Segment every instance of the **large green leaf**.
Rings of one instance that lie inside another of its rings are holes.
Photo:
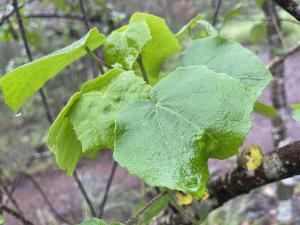
[[[272,76],[270,72],[257,56],[253,53],[239,44],[228,40],[222,37],[216,36],[217,37],[212,37],[193,41],[189,47],[186,50],[182,58],[182,63],[184,66],[193,65],[205,65],[209,68],[217,72],[221,73],[225,73],[235,78],[239,79],[246,84],[253,88],[258,96],[260,96],[263,90],[268,83],[272,80]]]
[[[143,47],[141,57],[142,55],[142,61],[150,81],[152,84],[156,82],[161,68],[167,58],[171,56],[180,50],[180,46],[178,41],[170,30],[166,24],[164,19],[158,17],[153,15],[142,13],[134,13],[130,20],[130,23],[140,20],[145,20],[149,27],[152,38],[147,44]]]
[[[77,225],[110,225],[107,223],[103,220],[101,220],[97,218],[90,218],[79,224]],[[118,222],[115,222],[111,223],[111,225],[121,225],[123,224]]]
[[[50,129],[47,141],[48,146],[55,155],[58,166],[71,176],[79,159],[84,156],[92,154],[104,148],[113,148],[114,139],[115,115],[121,108],[138,99],[144,99],[149,97],[150,87],[140,78],[131,71],[125,72],[119,69],[113,69],[107,73],[91,81],[86,82],[82,87],[80,92],[75,93],[75,94],[60,113]]]
[[[298,122],[299,124],[300,122],[300,104],[295,104],[291,106],[292,108],[293,110],[294,108],[293,115],[294,120]]]
[[[116,67],[117,66],[121,66],[126,70],[132,69],[132,67],[140,53],[143,47],[151,38],[150,31],[146,22],[144,19],[132,22],[127,26],[125,26],[115,31],[110,35],[106,38],[104,45],[104,54],[106,61],[108,65]]]
[[[87,47],[91,50],[93,50],[100,46],[104,41],[104,36],[95,28],[88,32],[84,37],[70,45],[64,48],[53,53],[19,67],[9,72],[0,78],[0,86],[3,91],[4,100],[11,109],[16,112],[21,107],[23,103],[37,91],[50,79],[56,75],[67,66],[74,61],[79,58],[86,54],[85,48]]]
[[[161,186],[180,190],[200,196],[204,193],[206,183],[209,178],[207,163],[209,157],[223,159],[236,153],[243,141],[251,126],[250,114],[256,99],[256,95],[252,89],[238,80],[227,75],[217,73],[204,66],[189,66],[180,68],[159,82],[152,90],[150,94],[150,100],[141,100],[131,104],[118,114],[116,120],[116,133],[114,157],[120,164],[152,186]]]

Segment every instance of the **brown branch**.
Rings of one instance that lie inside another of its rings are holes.
[[[209,212],[210,211],[221,206],[226,202],[242,194],[245,194],[249,192],[254,189],[273,182],[279,181],[283,179],[295,176],[300,174],[300,141],[297,141],[289,145],[274,150],[264,155],[264,159],[262,165],[258,168],[252,173],[245,169],[238,166],[230,172],[229,172],[222,176],[212,180],[208,184],[208,191],[210,196],[208,200],[203,202],[205,202],[210,206]]]
[[[300,22],[300,6],[297,0],[272,0],[283,9],[289,13],[292,16]]]

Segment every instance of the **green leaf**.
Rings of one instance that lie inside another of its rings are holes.
[[[298,122],[299,124],[300,122],[300,104],[293,104],[295,105],[291,105],[292,109],[294,109],[293,114],[293,116],[294,120]]]
[[[267,32],[267,25],[265,21],[258,23],[253,26],[250,31],[250,41],[254,43],[255,44],[262,42],[266,40]]]
[[[272,76],[270,72],[257,56],[253,53],[239,44],[225,39],[225,38],[218,36],[193,41],[187,49],[183,55],[182,59],[182,63],[184,66],[193,65],[205,65],[209,68],[219,73],[225,73],[235,78],[240,79],[244,83],[248,85],[254,89],[258,97],[261,95],[262,91],[266,86],[272,79]]]
[[[252,89],[238,80],[224,74],[219,74],[203,66],[189,66],[178,69],[170,75],[160,81],[152,90],[150,94],[150,100],[141,100],[131,104],[117,114],[115,131],[116,135],[114,157],[120,164],[125,167],[133,174],[137,175],[151,186],[159,186],[183,191],[200,197],[205,191],[206,182],[209,178],[207,163],[208,158],[224,159],[235,154],[242,143],[251,126],[250,114],[256,99],[256,95]]]
[[[74,104],[70,113],[69,114],[70,120],[82,145],[82,152],[93,151],[104,148],[113,148],[114,138],[115,116],[118,111],[130,103],[138,99],[144,99],[149,98],[150,87],[140,78],[135,75],[131,70],[127,72],[123,72],[111,73],[101,76],[93,81],[95,86],[94,90],[82,94],[81,98]],[[87,89],[87,85],[91,87],[92,83],[91,82],[81,88],[83,91]]]
[[[101,220],[97,218],[90,218],[79,224],[77,225],[110,225],[107,223],[103,220]],[[111,225],[121,225],[123,224],[118,222],[115,222],[111,223]]]
[[[0,225],[3,225],[5,222],[5,217],[4,216],[0,214]]]
[[[143,214],[139,216],[139,222],[143,224],[147,224],[152,219],[165,209],[168,205],[170,201],[169,196],[167,195],[165,195],[154,202]]]
[[[71,98],[67,104],[60,113],[50,128],[47,140],[47,144],[49,148],[54,154],[56,158],[56,163],[60,169],[66,171],[69,176],[71,176],[81,155],[81,144],[77,137],[73,127],[68,116],[67,116],[70,110],[74,103],[81,97],[81,93],[77,92]]]
[[[107,38],[104,43],[104,56],[108,65],[112,66],[121,65],[124,69],[128,70],[132,69],[132,67],[136,60],[138,56],[141,52],[143,47],[151,38],[150,31],[146,22],[144,19],[132,22],[127,26],[122,27],[111,34]]]
[[[67,171],[67,175],[72,175],[78,161],[85,156],[95,156],[94,152],[106,148],[113,148],[114,139],[115,115],[119,110],[128,104],[138,99],[148,98],[149,94],[150,88],[145,82],[131,71],[125,72],[119,69],[113,69],[107,73],[91,81],[86,82],[82,87],[80,92],[75,93],[54,122],[50,129],[47,141],[49,147],[56,157],[57,164],[60,169]]]
[[[197,26],[198,21],[200,21],[204,19],[204,15],[202,14],[198,14],[192,19],[178,31],[175,35],[175,36],[178,40],[182,40],[195,26]]]
[[[87,34],[81,39],[66,47],[53,53],[19,67],[9,72],[0,78],[0,86],[3,91],[4,100],[11,109],[16,112],[21,107],[23,103],[44,85],[48,80],[52,78],[72,62],[86,54],[85,47],[89,47],[92,51],[102,44],[104,40],[104,36],[95,28],[94,28]]]
[[[165,20],[156,16],[148,14],[142,13],[134,13],[130,20],[130,23],[140,20],[145,20],[149,27],[152,38],[147,44],[143,47],[141,57],[142,55],[142,61],[144,65],[151,84],[154,84],[157,80],[160,70],[166,59],[174,54],[180,50],[181,48],[178,41],[170,30],[166,24]]]
[[[253,109],[254,111],[255,112],[264,116],[271,118],[275,118],[277,116],[277,112],[275,108],[273,106],[267,105],[263,103],[259,102],[256,102]]]
[[[235,17],[241,14],[242,9],[243,5],[242,5],[239,3],[236,5],[230,10],[226,13],[223,19],[224,23],[225,23],[234,17]]]
[[[199,14],[191,20],[190,19],[189,23],[182,27],[180,31],[177,33],[175,35],[178,40],[182,40],[183,38],[189,34],[191,35],[189,36],[195,36],[195,38],[203,38],[211,36],[215,36],[219,34],[218,33],[216,29],[208,22],[205,19],[204,21],[204,16],[201,14]],[[196,33],[196,35],[190,32],[197,28],[200,28],[200,31]]]

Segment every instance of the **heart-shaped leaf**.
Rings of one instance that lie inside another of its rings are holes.
[[[184,68],[180,68],[162,80],[152,89],[149,100],[140,100],[121,110],[116,119],[116,133],[114,157],[121,165],[126,167],[130,172],[138,176],[152,186],[161,186],[179,190],[199,196],[204,193],[206,183],[209,178],[207,163],[209,157],[223,159],[235,154],[242,143],[251,126],[250,114],[257,97],[252,89],[238,80],[227,75],[217,73],[204,66],[189,66]]]

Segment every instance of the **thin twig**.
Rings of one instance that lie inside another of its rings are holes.
[[[90,50],[88,46],[85,47],[85,48],[90,57],[95,61],[98,65],[108,67],[106,68],[112,69],[112,67],[108,65],[106,65],[104,61]]]
[[[31,182],[36,189],[40,194],[45,202],[48,206],[51,211],[55,216],[58,219],[62,222],[69,224],[71,224],[71,222],[69,221],[63,216],[58,213],[55,208],[52,204],[48,197],[41,186],[39,184],[31,175],[24,173],[23,173],[25,177],[27,177]]]
[[[18,0],[13,0],[14,12],[15,10],[18,25],[21,33],[21,35],[26,52],[29,61],[33,61],[33,59],[28,43],[26,35],[25,27],[24,27],[23,23],[19,10],[18,4]],[[49,123],[51,124],[53,123],[53,119],[51,114],[49,105],[44,92],[43,91],[42,87],[39,91],[44,107],[47,117]]]
[[[149,81],[148,76],[143,63],[142,58],[140,55],[137,59],[137,61],[140,67],[143,77],[144,81],[148,84],[149,84]]]
[[[115,161],[114,161],[109,178],[107,182],[103,198],[100,205],[99,210],[99,218],[102,218],[104,213],[105,207],[108,197],[112,182],[118,165],[119,164]]]
[[[83,18],[83,22],[87,30],[91,29],[90,28],[90,26],[87,13],[85,9],[84,3],[83,0],[79,0],[79,4],[80,8]]]
[[[10,12],[5,15],[2,16],[0,22],[0,26],[10,17],[14,14],[15,10],[16,9],[12,9]],[[30,0],[26,3],[22,4],[18,7],[19,10],[26,6],[28,4],[34,1],[35,0]]]
[[[33,223],[25,218],[16,211],[6,206],[2,205],[1,207],[0,205],[0,211],[3,211],[13,216],[23,222],[24,225],[34,225]]]
[[[28,18],[37,19],[41,18],[52,19],[59,19],[74,20],[83,21],[84,19],[82,15],[72,14],[67,14],[56,12],[51,12],[47,13],[43,12],[32,12],[30,13],[26,13],[25,12],[24,17]],[[102,16],[97,14],[95,15],[90,16],[87,18],[89,22],[94,23],[92,22],[97,22],[102,20]]]
[[[153,204],[159,199],[164,196],[167,192],[162,192],[156,196],[151,200],[142,208],[133,216],[129,218],[129,219],[122,223],[125,225],[129,225],[134,223],[137,222],[138,219],[140,215],[141,215]]]
[[[222,0],[218,0],[217,5],[215,10],[213,19],[212,24],[214,26],[215,26],[218,20],[218,17],[222,3]]]
[[[270,69],[271,69],[275,66],[279,64],[285,60],[286,58],[300,50],[300,43],[298,43],[298,44],[294,46],[288,50],[281,56],[274,57],[272,60],[271,59],[267,66],[269,70]]]
[[[13,205],[18,213],[22,216],[24,217],[24,215],[16,199],[14,198],[13,193],[10,192],[10,191],[5,184],[2,184],[2,187],[9,200],[10,200]]]
[[[97,215],[91,200],[90,199],[82,183],[79,178],[77,173],[75,169],[74,173],[74,177],[77,184],[85,200],[88,205],[91,212],[92,216],[96,217]]]

